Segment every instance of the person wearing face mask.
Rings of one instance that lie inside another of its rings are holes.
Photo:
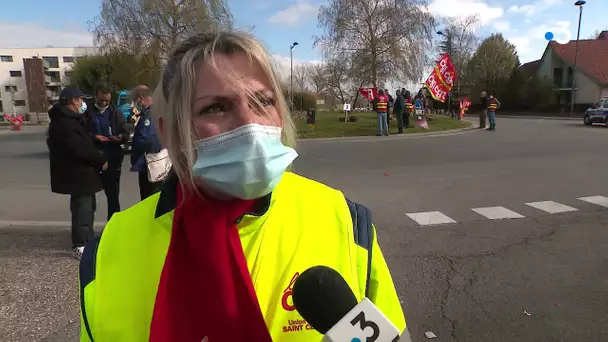
[[[100,172],[107,169],[108,164],[104,155],[98,151],[87,131],[84,116],[87,106],[83,98],[84,94],[77,88],[66,88],[61,91],[59,102],[49,110],[50,123],[48,132],[47,145],[49,149],[51,189],[54,193],[70,195],[71,225],[72,248],[74,257],[80,259],[86,244],[94,238],[93,224],[96,207],[95,194],[102,190]]]
[[[222,341],[227,342],[320,341],[322,336],[305,322],[294,306],[292,295],[293,285],[301,273],[313,266],[324,265],[339,271],[359,301],[366,296],[401,330],[405,329],[405,319],[390,273],[382,254],[369,209],[347,199],[341,191],[288,171],[298,154],[295,149],[295,127],[269,55],[257,41],[246,33],[214,32],[190,37],[170,53],[154,95],[155,116],[150,119],[157,123],[159,135],[173,162],[173,170],[165,181],[161,192],[113,216],[101,236],[86,249],[80,264],[81,324],[81,341]]]
[[[124,153],[121,144],[126,143],[129,137],[129,133],[125,126],[124,115],[115,109],[111,104],[112,92],[106,85],[100,84],[96,86],[94,101],[92,106],[88,106],[85,116],[88,124],[89,133],[94,140],[97,147],[105,156],[108,162],[108,169],[101,173],[102,184],[107,200],[107,220],[109,221],[113,214],[121,210],[119,198],[121,170],[124,157]]]
[[[162,181],[156,182],[149,181],[148,174],[147,164],[145,156],[149,153],[158,153],[162,149],[151,114],[152,98],[152,92],[148,87],[138,86],[132,90],[131,95],[134,104],[134,108],[139,112],[139,117],[135,128],[132,145],[131,158],[132,165],[131,170],[138,173],[138,180],[140,192],[140,197],[142,201],[162,189]]]

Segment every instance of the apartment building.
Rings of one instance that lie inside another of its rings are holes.
[[[90,47],[60,48],[49,47],[45,48],[10,48],[6,49],[0,48],[0,113],[23,114],[38,112],[46,112],[50,106],[58,101],[60,93],[63,87],[69,84],[69,74],[74,61],[79,57],[96,54],[98,49]]]

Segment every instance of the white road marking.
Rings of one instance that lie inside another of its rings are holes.
[[[590,196],[588,197],[584,197],[578,198],[579,200],[587,202],[593,204],[608,208],[608,198],[603,196]]]
[[[500,206],[496,206],[492,207],[488,207],[476,208],[470,209],[485,217],[492,220],[507,219],[524,218],[524,216],[518,213],[504,207]]]
[[[578,209],[553,201],[542,201],[538,202],[524,203],[527,205],[543,211],[547,212],[551,214],[567,212],[577,211]]]
[[[438,211],[431,211],[429,212],[407,213],[405,214],[415,221],[420,225],[424,226],[431,225],[445,224],[452,223],[456,223],[456,221],[442,213]]]

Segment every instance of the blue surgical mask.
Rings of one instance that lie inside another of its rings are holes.
[[[84,114],[85,113],[87,109],[87,105],[86,102],[82,101],[81,107],[79,108],[79,112],[80,114]]]
[[[253,124],[249,124],[228,132],[195,142],[198,156],[193,168],[193,175],[200,178],[211,188],[240,199],[254,199],[262,197],[273,191],[286,169],[297,156],[297,152],[293,149],[284,145],[281,141],[281,128]]]

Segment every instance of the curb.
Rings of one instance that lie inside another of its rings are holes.
[[[545,116],[538,116],[516,115],[503,115],[499,114],[495,117],[500,118],[504,118],[525,119],[548,120],[564,120],[568,121],[583,120],[583,117],[567,117]],[[480,116],[476,114],[468,114],[466,115],[470,117],[474,117],[478,118]]]
[[[466,120],[472,123],[470,127],[434,132],[425,132],[404,134],[402,135],[392,134],[388,137],[368,136],[335,137],[329,138],[310,138],[297,140],[299,144],[311,141],[346,141],[350,142],[369,141],[377,141],[396,140],[418,138],[441,136],[457,135],[477,131],[479,125],[472,121]]]

